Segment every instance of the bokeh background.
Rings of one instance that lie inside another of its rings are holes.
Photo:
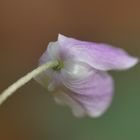
[[[77,38],[81,40],[85,40],[108,43],[126,49],[130,54],[140,57],[140,0],[59,0],[1,0],[0,3],[0,92],[19,78],[37,66],[38,60],[39,58],[46,48],[47,43],[57,39],[57,34],[61,33],[65,35]],[[112,105],[106,113],[102,117],[95,119],[87,117],[80,119],[75,118],[72,114],[69,108],[58,106],[54,103],[52,96],[48,93],[46,93],[44,89],[34,81],[32,81],[19,90],[0,107],[0,140],[83,140],[140,140],[140,64],[128,71],[118,72],[111,72],[111,73],[115,80],[115,95]]]

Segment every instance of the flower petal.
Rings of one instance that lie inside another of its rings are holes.
[[[106,111],[110,104],[112,100],[113,92],[113,81],[111,77],[107,73],[103,72],[97,72],[90,75],[82,80],[79,80],[79,81],[75,79],[75,81],[70,79],[69,77],[69,80],[67,75],[65,80],[65,78],[66,72],[63,76],[63,83],[70,91],[71,89],[71,93],[69,93],[69,96],[71,96],[75,101],[79,102],[86,111],[86,115],[87,114],[92,117],[98,117],[104,113]],[[67,93],[68,95],[68,92],[66,92]]]
[[[57,86],[59,85],[60,81],[59,77],[60,73],[61,72],[57,72],[52,69],[48,69],[44,72],[43,72],[34,78],[34,79],[49,91],[54,91]],[[50,61],[57,60],[61,59],[60,58],[60,53],[59,49],[60,49],[58,42],[50,42],[46,50],[41,57],[39,61],[39,65],[41,65]]]
[[[71,81],[72,79],[74,80],[78,79],[79,80],[83,79],[88,76],[92,73],[96,71],[95,69],[94,69],[89,65],[83,62],[76,61],[72,60],[66,60],[68,61],[64,61],[64,66],[62,70],[61,69],[62,76],[64,72],[65,73],[67,74],[64,76],[68,76],[68,80],[70,77]]]
[[[54,97],[54,98],[56,102],[57,103],[61,105],[67,105],[72,109],[72,113],[77,117],[83,117],[85,114],[86,113],[84,109],[79,103],[72,99],[72,97],[71,97],[66,93],[63,91],[59,91],[61,92],[57,92],[55,96]]]
[[[42,73],[35,77],[34,79],[42,86],[46,89],[48,89],[48,85],[50,81],[50,77],[49,77],[44,73],[46,72],[42,72]]]
[[[138,59],[129,55],[122,49],[113,47],[109,45],[105,44],[89,42],[81,41],[61,35],[59,35],[58,38],[58,42],[60,45],[61,51],[62,49],[64,53],[65,52],[66,57],[68,57],[76,60],[79,61],[85,62],[95,68],[99,70],[108,70],[115,69],[120,70],[127,69],[135,65],[138,61]]]
[[[41,57],[39,61],[39,65],[40,65],[52,60],[58,60],[59,59],[60,49],[58,42],[50,42],[46,50]]]

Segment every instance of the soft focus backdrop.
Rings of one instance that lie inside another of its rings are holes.
[[[136,0],[65,0],[1,0],[0,3],[0,92],[19,78],[37,66],[38,60],[39,58],[46,48],[47,43],[57,39],[57,34],[60,33],[77,38],[81,40],[85,40],[108,43],[126,49],[130,54],[140,57],[140,1]],[[133,140],[139,140],[140,138],[140,65],[138,65],[127,72],[111,72],[115,80],[116,86],[115,95],[112,105],[106,113],[101,117],[97,119],[93,119],[86,117],[82,119],[78,119],[73,116],[69,108],[65,107],[57,106],[54,102],[51,95],[45,92],[43,88],[34,81],[31,82],[19,90],[0,107],[0,140]]]

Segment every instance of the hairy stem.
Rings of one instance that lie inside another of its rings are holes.
[[[53,62],[48,62],[38,67],[32,71],[28,73],[24,76],[22,77],[6,89],[0,94],[0,105],[10,96],[18,89],[24,85],[32,79],[38,75],[42,72],[49,68],[52,68],[57,66],[58,65],[58,61],[51,61]]]

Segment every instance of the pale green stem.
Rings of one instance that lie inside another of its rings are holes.
[[[28,73],[24,76],[22,77],[6,89],[0,94],[0,105],[10,96],[18,89],[24,85],[32,79],[38,75],[42,72],[49,68],[52,68],[57,66],[58,65],[58,61],[51,61],[53,62],[48,62],[38,67],[32,71]]]

